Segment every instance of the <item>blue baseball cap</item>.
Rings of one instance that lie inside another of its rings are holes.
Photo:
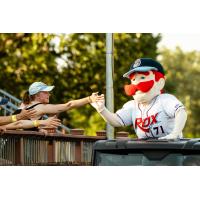
[[[29,95],[33,95],[38,93],[42,91],[47,91],[49,92],[53,90],[55,86],[49,86],[42,82],[33,82],[35,83],[31,84],[28,91],[29,91]]]
[[[160,63],[150,58],[139,58],[141,59],[137,59],[131,66],[129,71],[122,76],[128,78],[129,78],[129,75],[135,72],[147,72],[153,70],[157,71],[163,74],[164,75],[165,75],[163,67]]]

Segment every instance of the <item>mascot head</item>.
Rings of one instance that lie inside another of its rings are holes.
[[[131,66],[129,71],[122,76],[128,78],[132,81],[130,85],[126,85],[124,86],[125,92],[127,95],[132,96],[139,103],[147,103],[151,102],[152,99],[158,95],[161,94],[165,84],[165,74],[162,65],[158,62],[150,58],[140,58],[142,59],[137,59]]]

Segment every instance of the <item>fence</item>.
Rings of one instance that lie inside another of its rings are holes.
[[[49,134],[45,135],[44,133],[32,131],[8,131],[1,133],[0,138],[0,165],[90,165],[91,161],[92,147],[95,141],[102,139],[106,139],[105,135],[99,136],[87,136],[83,135],[84,130],[74,129],[76,130],[71,129],[71,134]]]

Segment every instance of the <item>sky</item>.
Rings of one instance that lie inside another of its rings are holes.
[[[172,34],[168,33],[169,34],[165,33],[167,34],[162,34],[163,39],[161,41],[158,45],[158,47],[166,46],[167,47],[171,49],[173,49],[177,46],[180,46],[182,50],[187,51],[194,51],[192,50],[200,51],[200,33],[198,34],[187,33],[187,34],[176,33]]]

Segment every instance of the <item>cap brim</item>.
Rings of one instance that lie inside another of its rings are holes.
[[[151,70],[156,70],[157,72],[158,69],[154,67],[147,67],[149,66],[145,67],[144,66],[140,67],[137,67],[129,71],[122,76],[128,78],[129,75],[135,72],[147,72]]]
[[[46,87],[40,90],[41,91],[48,91],[48,92],[53,90],[55,86],[46,86]]]

